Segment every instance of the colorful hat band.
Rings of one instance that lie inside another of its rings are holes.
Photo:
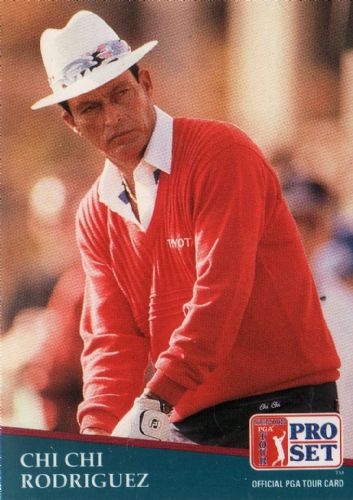
[[[84,54],[77,59],[65,66],[60,75],[49,77],[49,83],[54,92],[66,88],[80,79],[84,77],[87,71],[91,72],[102,65],[106,65],[118,60],[123,56],[131,52],[131,49],[125,40],[113,40],[99,45],[94,52]]]

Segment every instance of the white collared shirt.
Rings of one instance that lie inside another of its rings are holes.
[[[156,114],[156,124],[145,152],[144,156],[134,171],[133,175],[134,179],[137,203],[140,220],[139,222],[133,212],[122,181],[122,177],[117,166],[107,159],[99,182],[99,199],[103,203],[111,210],[117,213],[124,218],[137,224],[142,230],[146,230],[151,220],[156,200],[160,170],[170,175],[172,156],[173,126],[173,120],[171,116],[161,110],[155,106]]]

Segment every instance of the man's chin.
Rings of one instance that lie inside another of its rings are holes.
[[[136,142],[137,143],[128,143],[117,145],[110,147],[108,151],[106,151],[106,156],[114,163],[118,165],[123,165],[123,163],[129,164],[134,163],[137,165],[142,158],[144,153],[145,147],[140,145]]]

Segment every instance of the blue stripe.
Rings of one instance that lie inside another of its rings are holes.
[[[157,169],[153,172],[154,181],[155,179],[155,184],[158,184],[159,179],[161,172],[161,170]]]
[[[124,204],[128,204],[129,203],[129,199],[127,193],[124,191],[122,191],[118,197]]]

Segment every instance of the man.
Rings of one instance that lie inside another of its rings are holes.
[[[325,287],[333,277],[332,263],[334,251],[331,247],[330,242],[334,239],[335,226],[339,212],[339,201],[336,194],[322,180],[298,174],[294,170],[282,184],[282,189],[289,208],[295,220],[300,233],[306,255],[312,269],[317,288],[322,296],[326,295],[325,291]]]
[[[321,314],[319,301],[294,222],[283,200],[277,179],[258,149],[243,132],[231,124],[182,118],[174,119],[153,105],[151,77],[147,71],[134,66],[157,42],[151,42],[133,52],[97,15],[84,11],[76,14],[63,29],[43,32],[41,44],[43,58],[54,93],[35,104],[35,108],[64,102],[64,122],[101,151],[106,159],[103,173],[83,200],[78,216],[78,239],[86,275],[86,290],[82,317],[84,397],[78,413],[81,432],[156,439],[188,440],[197,443],[248,448],[248,422],[251,415],[258,412],[335,411],[339,361],[332,340]],[[156,371],[145,386],[143,379],[149,356]]]
[[[280,462],[280,465],[283,466],[285,457],[285,455],[282,443],[286,435],[287,434],[284,430],[281,436],[273,436],[273,440],[277,450],[278,456],[277,454],[277,459],[272,463],[272,467],[273,467],[278,463]]]

